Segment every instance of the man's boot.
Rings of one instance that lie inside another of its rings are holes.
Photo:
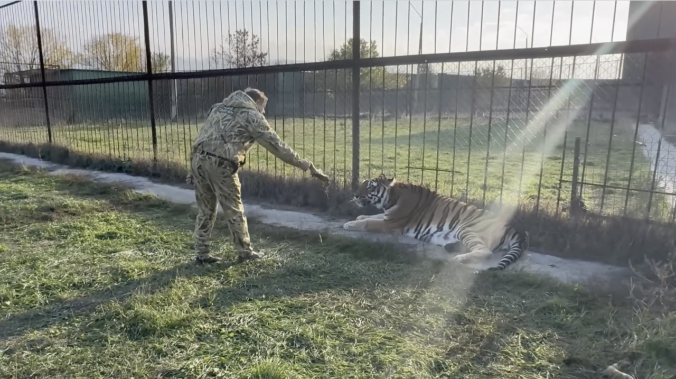
[[[212,256],[208,254],[204,255],[198,255],[196,258],[196,263],[200,265],[207,264],[212,264],[217,263],[221,261],[221,258],[219,257]]]
[[[237,263],[241,263],[246,261],[259,259],[264,257],[264,254],[260,252],[256,252],[250,251],[252,252],[243,252],[239,254],[237,261]]]

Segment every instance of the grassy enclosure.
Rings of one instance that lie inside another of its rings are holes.
[[[225,260],[209,267],[195,265],[193,244],[196,210],[128,189],[0,160],[0,378],[223,378],[244,379],[329,378],[587,378],[676,379],[676,145],[672,144],[674,99],[674,39],[637,35],[646,26],[666,24],[667,4],[622,4],[517,2],[408,4],[215,2],[122,2],[85,6],[16,1],[0,7],[0,150],[72,167],[136,175],[185,188],[191,146],[211,107],[234,91],[254,86],[268,94],[267,120],[287,144],[334,179],[326,192],[319,181],[283,162],[256,145],[239,173],[245,205],[305,211],[338,222],[376,209],[358,209],[351,204],[353,177],[362,180],[383,174],[430,188],[480,207],[506,207],[516,227],[529,232],[531,265],[542,254],[619,266],[632,276],[571,285],[515,269],[477,273],[459,264],[421,259],[400,246],[344,238],[325,230],[309,232],[267,226],[252,218],[248,221],[254,249],[263,251],[266,258],[237,265],[227,226],[219,215],[213,234],[212,251]],[[563,275],[574,273],[564,263],[549,265]],[[613,367],[629,375],[611,375]]]
[[[76,177],[51,176],[44,172],[0,162],[0,271],[0,377],[127,377],[324,378],[410,377],[597,378],[608,365],[626,359],[619,368],[640,378],[667,379],[676,375],[674,314],[639,309],[622,301],[616,303],[586,290],[518,273],[483,274],[476,276],[455,266],[414,259],[398,252],[397,248],[265,227],[252,221],[252,242],[269,254],[268,259],[237,266],[197,267],[192,264],[191,237],[195,211],[121,188],[92,183]],[[235,259],[224,222],[220,219],[214,232],[214,246],[229,262]]]
[[[582,137],[580,180],[589,183],[612,186],[604,190],[601,186],[583,186],[583,199],[591,211],[607,214],[642,216],[645,212],[649,194],[652,182],[650,164],[638,144],[634,146],[634,123],[630,121],[602,122],[573,121],[564,134],[562,125],[551,122],[545,127],[526,129],[525,122],[517,118],[510,120],[508,129],[503,119],[467,118],[441,117],[387,118],[362,119],[360,123],[360,179],[376,176],[382,172],[409,181],[426,184],[444,194],[482,202],[545,204],[554,209],[569,200],[573,166],[573,149],[575,136]],[[339,186],[346,186],[351,179],[352,157],[352,126],[350,117],[279,118],[270,116],[269,122],[279,135],[303,157],[312,161],[335,179]],[[153,150],[150,124],[143,122],[111,119],[107,124],[53,125],[53,142],[77,152],[108,156],[125,160],[153,160]],[[177,123],[157,122],[157,160],[185,166],[195,135],[204,122]],[[275,177],[299,178],[302,173],[278,160],[257,144],[250,153],[244,170],[265,173]],[[22,127],[18,128],[0,128],[0,139],[12,142],[39,141],[46,136],[45,127]],[[671,196],[656,194],[652,198],[651,217],[657,219],[669,219]]]

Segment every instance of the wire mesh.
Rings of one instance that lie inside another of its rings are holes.
[[[574,138],[582,137],[579,193],[590,212],[673,221],[676,211],[673,115],[673,52],[609,53],[602,49],[595,52],[530,56],[514,49],[616,41],[619,20],[628,18],[628,5],[617,2],[534,3],[530,2],[371,2],[363,4],[356,20],[347,2],[213,2],[209,1],[111,2],[89,3],[70,2],[38,3],[45,81],[43,87],[38,44],[36,18],[32,3],[23,2],[0,9],[0,140],[18,143],[48,143],[47,118],[51,123],[52,143],[84,153],[122,160],[158,160],[187,165],[192,142],[210,107],[235,90],[256,86],[270,98],[265,114],[272,128],[298,153],[329,173],[346,190],[355,172],[362,179],[384,173],[408,181],[425,184],[444,194],[483,203],[527,203],[559,213],[568,207],[572,177]],[[258,146],[254,148],[244,169],[289,178],[303,175]],[[254,74],[214,71],[326,61],[334,66],[285,69]],[[429,55],[494,50],[498,51],[489,59],[447,57],[430,61],[403,60],[420,53]],[[353,60],[353,30],[359,24],[361,62]],[[359,99],[352,96],[354,63],[359,65]],[[353,116],[358,116],[360,134],[353,139]],[[353,164],[353,141],[359,141],[359,159]],[[364,61],[387,58],[389,63],[362,65]],[[152,117],[150,111],[149,81],[152,85]],[[153,76],[146,73],[148,56]]]

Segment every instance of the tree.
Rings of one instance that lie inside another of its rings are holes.
[[[398,74],[395,70],[395,72],[389,72],[386,70],[384,74],[385,75],[384,86],[385,89],[393,89],[402,88],[406,87],[409,79],[408,75],[407,75],[400,70]]]
[[[353,40],[351,37],[347,42],[340,47],[340,49],[334,49],[328,56],[327,60],[332,61],[349,59],[353,59]],[[369,44],[365,39],[361,39],[360,44],[360,58],[375,58],[379,57],[379,55],[376,40],[371,40]]]
[[[35,27],[31,26],[20,26],[10,25],[0,30],[0,72],[18,72],[30,69],[40,69],[39,52]],[[72,60],[73,54],[62,39],[52,29],[46,28],[42,28],[41,33],[44,63],[47,66],[57,66],[60,68],[67,68],[72,67]],[[20,74],[20,82],[24,84],[26,77]]]
[[[387,72],[384,67],[360,68],[360,89],[363,90],[388,88],[387,89],[406,87],[407,81],[406,75]],[[326,76],[326,83],[321,83],[324,89],[339,92],[343,92],[352,87],[352,75],[351,70],[341,69],[343,70],[330,70]],[[331,51],[327,57],[327,61],[348,60],[353,58],[353,39],[351,38],[338,49]],[[361,39],[360,44],[360,57],[365,59],[379,57],[377,43],[373,40],[368,43],[365,39]]]
[[[475,109],[480,111],[489,110],[496,105],[500,96],[496,97],[496,93],[503,91],[503,95],[508,95],[503,88],[510,85],[510,80],[507,76],[507,72],[502,65],[496,65],[490,64],[487,66],[477,67],[475,74],[476,86],[474,89]],[[509,101],[504,105],[509,107]]]
[[[144,56],[138,43],[136,38],[119,33],[111,33],[95,37],[84,45],[79,61],[85,66],[101,70],[132,72],[143,72],[143,60]]]
[[[352,87],[352,75],[351,70],[333,70],[327,77],[326,89],[339,92],[343,92]],[[383,67],[375,67],[371,68],[360,68],[360,89],[365,90],[372,88],[382,88],[383,84]],[[351,38],[338,49],[332,50],[327,58],[327,61],[348,60],[353,58],[353,39]],[[360,39],[360,58],[375,58],[379,56],[376,41],[367,42],[365,39]]]
[[[418,72],[419,77],[419,81],[418,87],[419,91],[424,91],[427,87],[427,89],[438,88],[438,72],[439,70],[435,64],[426,63],[420,65]]]
[[[79,62],[85,66],[101,70],[131,72],[146,72],[146,53],[139,43],[137,38],[119,33],[111,33],[100,36],[94,38],[85,44],[83,48],[83,52],[79,58]],[[151,65],[153,73],[169,71],[170,63],[170,57],[163,53],[156,52],[151,54]]]
[[[497,65],[494,71],[492,67],[486,67],[486,66],[476,69],[477,83],[478,86],[486,86],[490,87],[491,85],[495,87],[509,85],[509,79],[507,75],[506,71],[502,65]]]
[[[167,72],[171,66],[170,56],[166,54],[162,53],[151,53],[151,62],[152,72],[154,73]],[[145,67],[145,59],[143,62],[143,67]]]
[[[437,67],[433,64],[427,63],[425,64],[421,64],[419,70],[420,75],[433,74],[439,73]]]
[[[211,58],[212,62],[218,67],[231,68],[235,68],[258,67],[266,65],[268,54],[259,50],[260,46],[260,38],[253,33],[249,39],[249,32],[245,29],[242,30],[238,30],[233,34],[228,33],[228,35],[218,48],[214,48]]]
[[[550,68],[540,67],[532,67],[530,73],[531,77],[530,77],[532,85],[537,86],[549,85],[552,78],[552,74]]]

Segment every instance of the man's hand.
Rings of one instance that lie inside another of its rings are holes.
[[[328,186],[330,180],[328,176],[324,174],[321,170],[317,169],[311,162],[309,168],[312,176],[319,179],[321,181],[322,181],[325,187],[329,187]]]

